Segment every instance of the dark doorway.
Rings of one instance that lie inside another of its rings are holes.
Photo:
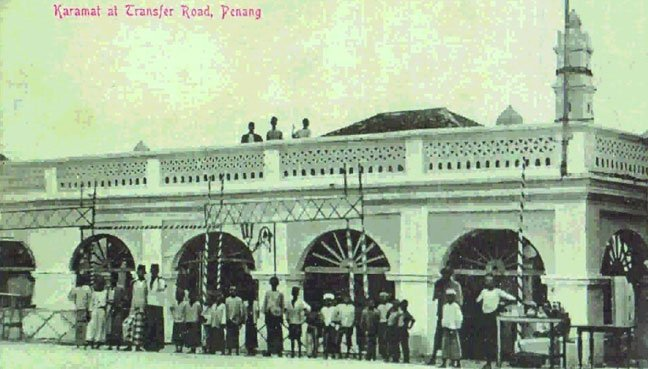
[[[258,290],[257,282],[253,280],[250,271],[256,269],[252,254],[246,245],[239,239],[227,233],[223,233],[222,242],[221,292],[225,292],[231,286],[236,286],[240,296],[245,299],[252,297],[257,298]],[[200,290],[201,263],[206,236],[202,234],[189,240],[183,245],[177,268],[178,270],[177,288],[185,289],[199,296]],[[211,232],[209,236],[209,250],[207,287],[209,292],[213,293],[217,292],[217,251],[219,244],[219,232]]]

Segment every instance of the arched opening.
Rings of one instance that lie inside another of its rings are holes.
[[[350,291],[350,271],[354,273],[354,301],[360,301],[364,299],[363,275],[365,265],[363,261],[360,231],[349,229],[337,229],[318,236],[307,248],[302,269],[305,273],[304,290],[304,299],[311,305],[321,306],[323,294],[329,292],[339,295],[348,295]],[[369,298],[376,299],[381,291],[388,291],[393,297],[394,291],[394,282],[387,280],[385,275],[390,269],[389,261],[375,240],[365,234],[368,283]]]
[[[639,234],[630,230],[620,230],[613,234],[608,240],[604,251],[601,269],[601,274],[609,278],[603,287],[603,323],[621,326],[637,326],[637,332],[645,332],[645,324],[642,320],[639,313],[642,308],[641,296],[645,296],[645,291],[640,290],[645,287],[641,282],[643,277],[647,275],[648,269],[646,263],[648,259],[648,248]],[[604,355],[604,362],[611,365],[620,364],[630,353],[629,348],[618,344],[625,342],[621,337],[607,336]]]
[[[236,286],[241,297],[245,299],[252,297],[257,298],[258,288],[256,281],[252,278],[250,271],[255,269],[255,263],[251,252],[244,242],[229,233],[222,233],[222,250],[221,291],[225,290],[231,286]],[[192,238],[183,245],[179,254],[177,265],[178,274],[177,281],[177,287],[199,295],[201,270],[205,243],[205,234],[201,234]],[[212,293],[217,292],[217,251],[220,232],[209,232],[209,244],[207,290]]]
[[[135,265],[133,257],[130,251],[124,242],[117,237],[109,234],[98,234],[87,238],[80,243],[75,250],[72,257],[70,267],[77,275],[87,273],[99,273],[109,280],[111,272],[131,272],[135,269]]]
[[[17,307],[27,307],[32,305],[32,299],[35,281],[31,273],[35,268],[35,261],[30,249],[23,243],[19,241],[9,240],[0,240],[0,294],[0,307],[8,307],[14,305]]]
[[[610,278],[604,289],[604,324],[634,325],[635,321],[636,301],[635,296],[640,285],[641,278],[648,272],[648,268],[645,263],[648,258],[648,249],[641,236],[631,230],[620,230],[612,235],[607,242],[604,253],[601,270],[602,275]]]
[[[473,332],[480,332],[480,323],[481,309],[476,300],[484,285],[484,279],[487,274],[493,274],[498,287],[516,296],[518,235],[515,231],[506,229],[478,229],[465,234],[455,241],[451,246],[446,265],[452,267],[455,271],[455,277],[462,287],[464,300],[463,305],[464,323],[462,329],[462,346],[465,358],[476,359],[483,359],[483,355],[480,335]],[[524,298],[526,302],[544,303],[547,298],[547,287],[540,282],[545,270],[539,251],[524,237],[524,266],[523,270],[524,282]],[[507,330],[502,332],[502,349],[504,354],[512,353],[514,336]]]

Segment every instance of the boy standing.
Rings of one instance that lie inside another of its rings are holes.
[[[448,359],[456,367],[460,367],[460,361],[462,356],[461,349],[459,331],[463,321],[463,316],[459,304],[455,301],[456,297],[456,292],[452,289],[448,289],[446,292],[445,304],[443,305],[442,326],[443,331],[442,340],[442,363],[441,368],[445,367]]]
[[[398,339],[403,356],[403,363],[409,363],[410,356],[409,345],[409,330],[414,326],[415,320],[413,316],[409,313],[408,308],[408,300],[403,300],[400,304],[400,314],[398,322]]]
[[[302,326],[306,320],[306,312],[309,310],[305,302],[299,299],[300,288],[295,286],[291,291],[292,298],[286,309],[286,319],[289,325],[289,337],[291,344],[291,357],[295,357],[295,343],[298,343],[298,356],[301,357],[302,349],[302,343],[301,339],[302,333]]]
[[[228,355],[231,355],[233,349],[239,356],[239,346],[240,326],[245,322],[245,313],[242,298],[237,295],[237,291],[235,286],[230,286],[230,295],[225,302],[227,314],[227,321],[226,326]]]
[[[376,345],[378,333],[378,326],[380,323],[380,313],[375,308],[375,304],[373,300],[368,300],[367,308],[362,313],[360,326],[365,336],[367,345],[366,350],[367,350],[366,359],[369,360],[376,360]]]
[[[173,319],[172,341],[175,345],[176,349],[175,352],[178,353],[182,352],[183,345],[185,332],[185,320],[186,310],[188,306],[188,302],[184,300],[184,291],[179,288],[176,292],[176,299],[173,303],[170,308]]]

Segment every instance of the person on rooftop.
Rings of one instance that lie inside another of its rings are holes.
[[[254,132],[255,126],[254,122],[249,122],[248,127],[248,133],[243,135],[241,139],[241,143],[246,143],[263,142],[263,141],[262,137]]]
[[[276,128],[278,120],[277,117],[273,116],[270,123],[272,128],[267,132],[266,137],[267,141],[274,140],[281,140],[283,139],[283,135],[281,130],[279,130]]]
[[[311,131],[309,128],[309,120],[305,117],[302,122],[303,126],[303,128],[295,132],[293,132],[292,137],[297,139],[302,138],[309,138],[311,135]]]

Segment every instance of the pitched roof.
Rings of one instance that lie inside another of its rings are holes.
[[[374,116],[326,134],[323,136],[334,136],[353,135],[377,133],[401,131],[425,129],[431,129],[461,127],[469,127],[480,126],[482,125],[461,115],[452,112],[445,108],[428,109],[396,112],[381,113]]]

